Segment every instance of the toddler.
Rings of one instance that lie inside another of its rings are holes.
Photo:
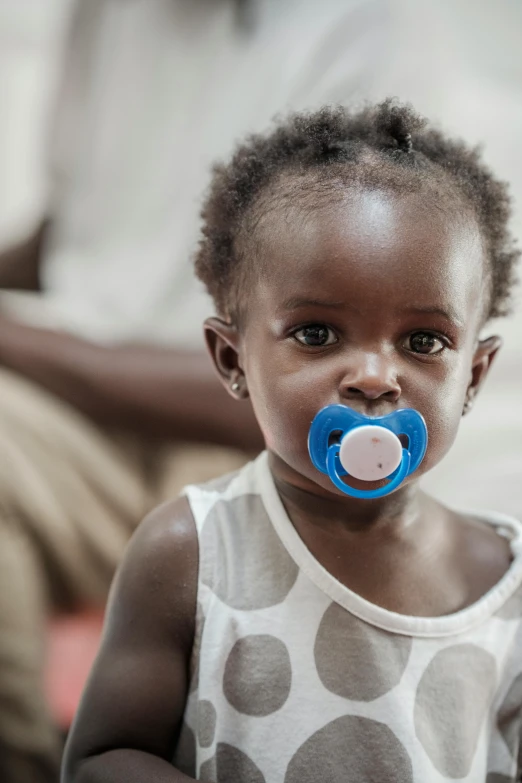
[[[251,400],[267,449],[242,470],[202,486],[188,486],[182,497],[151,513],[135,534],[113,586],[103,642],[68,743],[63,780],[67,783],[180,783],[194,779],[224,783],[442,783],[446,781],[509,783],[518,780],[522,698],[522,528],[519,522],[481,509],[453,511],[422,492],[418,482],[451,448],[462,416],[470,411],[502,341],[482,334],[490,319],[507,313],[518,254],[508,233],[509,201],[505,185],[494,178],[475,151],[429,127],[410,107],[390,101],[354,113],[338,107],[292,116],[267,135],[253,136],[238,148],[230,164],[217,167],[203,213],[203,234],[195,269],[214,299],[217,315],[204,323],[209,350],[223,384],[238,401]],[[414,408],[427,424],[428,447],[419,466],[392,492],[386,494],[387,478],[368,481],[345,474],[339,487],[311,461],[308,443],[311,424],[318,412],[329,405],[343,406],[372,419]],[[352,489],[375,493],[369,499],[353,496]]]

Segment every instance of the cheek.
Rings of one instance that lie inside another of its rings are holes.
[[[456,437],[461,420],[466,387],[465,375],[461,372],[454,372],[440,384],[432,384],[421,396],[418,408],[425,418],[428,430],[428,450],[422,468],[423,473],[435,466],[445,455],[451,447]]]
[[[429,469],[439,462],[443,458],[454,442],[458,429],[461,417],[461,412],[456,410],[450,414],[446,405],[442,406],[433,406],[428,415],[425,416],[428,428],[429,441],[428,442],[428,450],[424,462],[424,471]]]
[[[336,388],[325,369],[312,364],[290,367],[290,363],[285,359],[285,350],[277,350],[270,351],[270,356],[265,357],[253,351],[250,355],[256,357],[255,361],[250,361],[245,368],[250,395],[256,416],[264,436],[267,447],[289,462],[294,461],[308,455],[307,441],[309,429],[312,421],[319,409],[330,402],[337,402],[331,392]]]

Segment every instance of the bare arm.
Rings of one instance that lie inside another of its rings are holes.
[[[100,346],[69,334],[24,325],[0,316],[0,364],[41,385],[99,423],[139,434],[208,442],[255,451],[263,447],[262,439],[249,402],[237,403],[223,389],[204,350],[189,352],[149,345]]]
[[[157,510],[141,525],[130,544],[112,589],[102,646],[92,672],[67,744],[62,773],[62,783],[184,783],[193,780],[175,769],[170,762],[184,710],[188,686],[188,669],[194,634],[197,588],[198,552],[196,531],[188,502],[183,498]]]
[[[14,246],[0,252],[0,288],[8,289],[31,290],[40,290],[40,267],[41,253],[44,240],[50,222],[46,220],[41,222],[32,234]]]

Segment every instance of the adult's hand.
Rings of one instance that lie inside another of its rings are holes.
[[[40,290],[40,264],[44,239],[50,224],[50,220],[43,220],[36,228],[32,234],[26,237],[15,245],[4,250],[0,251],[0,288],[8,289],[29,290]]]
[[[0,313],[0,365],[42,386],[100,424],[143,435],[213,443],[255,451],[263,448],[263,442],[249,402],[234,401],[221,386],[205,351],[184,351],[146,344],[99,345],[70,334],[24,325]]]

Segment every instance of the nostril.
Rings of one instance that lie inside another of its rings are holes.
[[[376,399],[387,400],[393,402],[397,400],[400,393],[394,389],[389,389],[385,391],[381,389],[368,389],[353,387],[348,387],[345,391],[345,396],[353,398],[362,398],[374,400]]]

